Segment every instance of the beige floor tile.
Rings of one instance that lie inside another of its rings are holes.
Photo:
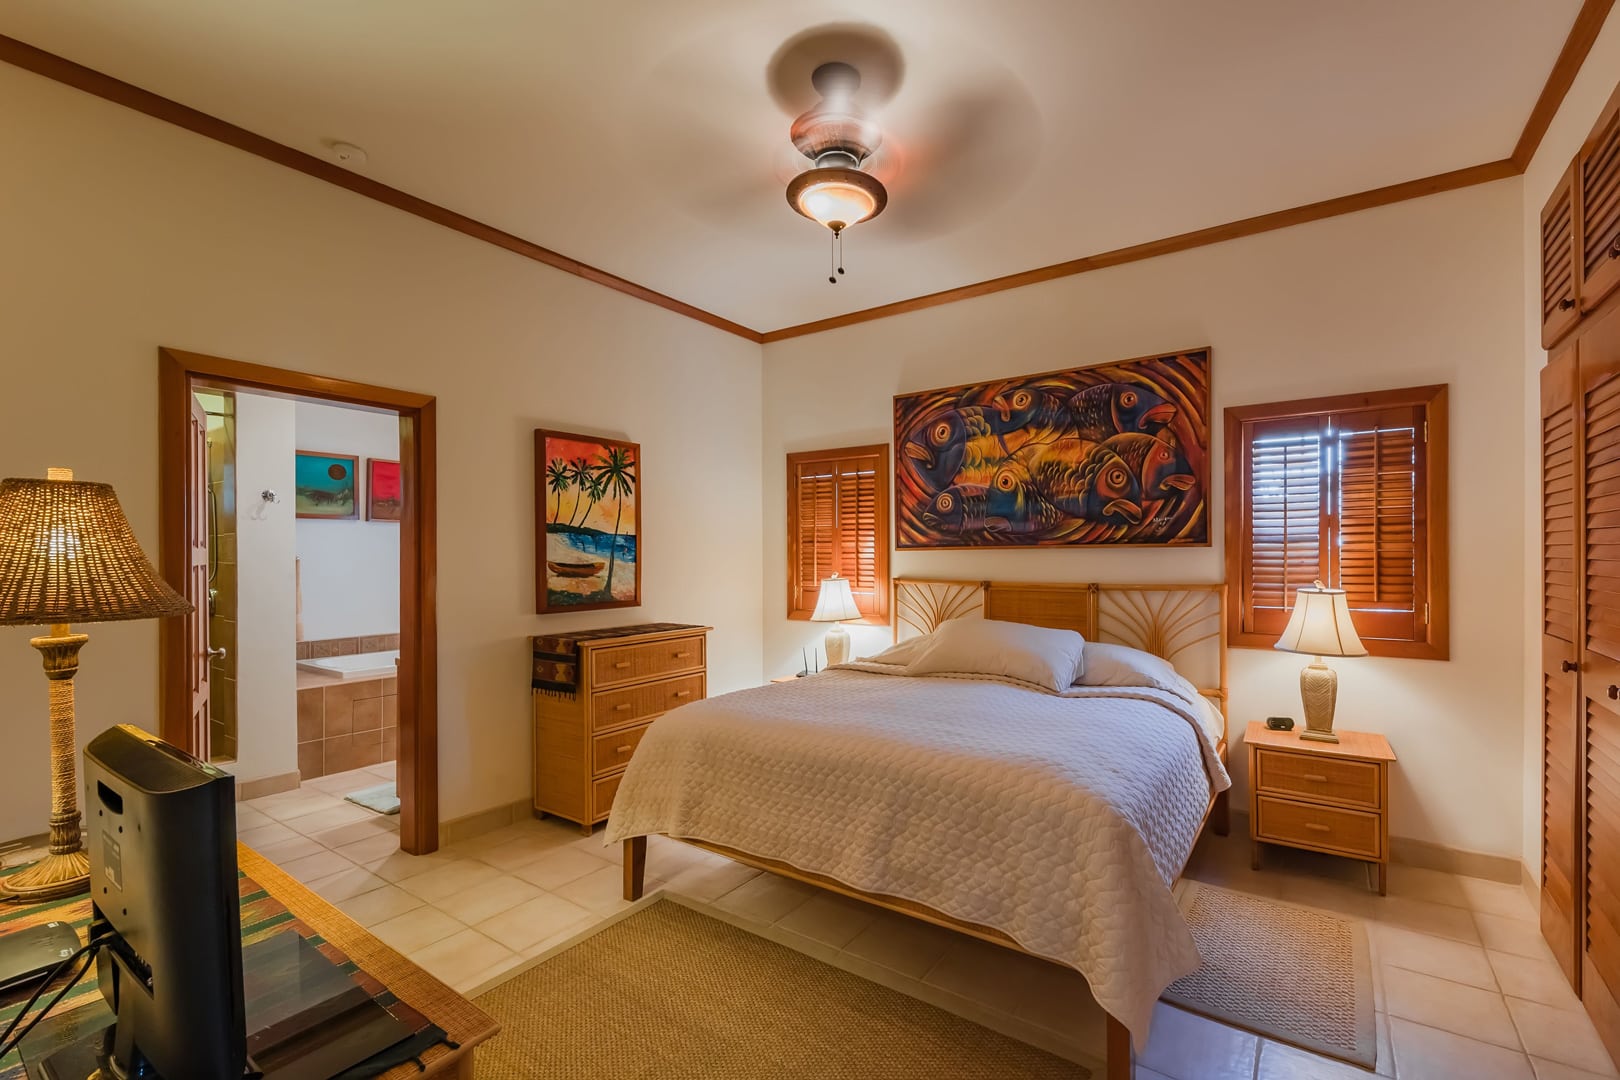
[[[1259,1040],[1254,1036],[1161,1003],[1156,1006],[1148,1044],[1137,1057],[1142,1065],[1179,1080],[1250,1080],[1254,1075]]]
[[[471,985],[470,979],[481,976],[493,966],[502,963],[516,964],[519,958],[516,953],[474,929],[466,929],[413,953],[411,960],[453,988]]]
[[[1491,950],[1488,955],[1502,992],[1507,996],[1520,998],[1564,1009],[1580,1010],[1582,1006],[1558,964],[1550,959],[1527,957]]]
[[[334,852],[323,850],[316,853],[293,859],[280,865],[281,869],[298,880],[306,884],[354,868],[354,864],[344,857]]]
[[[1136,1065],[1133,1071],[1133,1080],[1174,1080],[1174,1079],[1140,1065]]]
[[[375,833],[364,838],[343,844],[335,849],[357,863],[365,865],[399,853],[399,837],[396,832],[391,831],[384,833]]]
[[[353,896],[340,902],[336,905],[362,926],[370,927],[422,906],[424,902],[419,898],[393,885],[385,885],[380,888]]]
[[[1519,1042],[1506,1006],[1500,994],[1423,974],[1386,966],[1384,974],[1386,1003],[1391,1016],[1517,1050]]]
[[[1390,867],[1388,888],[1389,896],[1405,897],[1453,906],[1466,907],[1470,906],[1460,878],[1456,875],[1430,869],[1395,864]]]
[[[371,932],[390,946],[412,958],[428,946],[462,932],[466,927],[450,916],[430,905],[423,905],[375,924],[369,928]]]
[[[341,797],[354,791],[374,786],[378,783],[378,778],[367,769],[358,769],[319,777],[304,781],[300,786],[304,790],[316,790],[328,794]]]
[[[1012,1013],[1011,1002],[1018,997],[1021,986],[1036,975],[1039,961],[985,941],[958,936],[923,977],[923,982],[1004,1012]]]
[[[1378,961],[1381,966],[1402,968],[1493,991],[1498,989],[1496,978],[1483,948],[1447,939],[1417,933],[1386,924],[1376,923],[1369,928],[1376,940]]]
[[[310,888],[325,899],[335,903],[363,893],[376,890],[387,884],[383,879],[357,866],[326,877],[318,879],[310,883]]]
[[[377,775],[380,779],[389,780],[397,779],[397,763],[393,761],[386,761],[365,770]]]
[[[1363,885],[1350,884],[1340,881],[1294,875],[1279,875],[1280,887],[1270,895],[1287,902],[1323,909],[1369,921],[1375,918],[1377,896]]]
[[[289,862],[330,849],[312,839],[294,834],[291,839],[260,846],[248,845],[269,861],[279,866],[283,866]]]
[[[630,902],[623,898],[623,872],[620,866],[607,865],[601,869],[571,881],[551,891],[563,899],[601,915],[611,915],[628,906]],[[653,892],[660,883],[649,877],[645,883],[647,892]]]
[[[562,935],[576,932],[598,919],[591,911],[551,894],[542,895],[479,923],[475,928],[504,947],[517,951],[527,950],[540,943]]]
[[[920,979],[935,966],[958,937],[949,931],[920,921],[889,913],[883,913],[845,947],[845,952],[911,978]]]
[[[1393,1052],[1389,1018],[1386,1013],[1380,1012],[1376,1014],[1377,1045],[1375,1067],[1376,1075],[1383,1077],[1395,1077],[1397,1073],[1396,1060]]]
[[[552,834],[533,834],[510,840],[498,845],[477,851],[474,857],[505,872],[511,872],[533,863],[541,857],[552,851],[571,850],[566,847],[567,842]]]
[[[276,821],[266,819],[268,823],[238,833],[238,840],[259,852],[269,845],[302,839],[301,834]]]
[[[251,829],[271,824],[274,820],[260,810],[245,802],[237,804],[235,813],[238,836]]]
[[[563,825],[555,819],[538,820],[530,818],[524,818],[509,824],[480,834],[452,845],[444,850],[452,854],[463,855],[503,845],[514,840],[540,835],[556,835],[560,842],[572,842],[581,838],[578,832]]]
[[[489,866],[471,859],[461,859],[452,861],[419,874],[414,874],[396,882],[402,888],[431,903],[501,877],[500,872]]]
[[[836,949],[841,949],[875,921],[878,909],[871,905],[832,893],[826,892],[815,896],[777,922],[778,927],[807,937]]]
[[[1489,949],[1535,958],[1552,959],[1551,951],[1545,942],[1536,923],[1482,913],[1475,913],[1475,919],[1483,944]]]
[[[590,855],[571,845],[544,850],[531,861],[513,871],[516,876],[545,890],[552,890],[595,872],[612,867],[607,861]]]
[[[514,877],[499,877],[437,901],[436,906],[461,921],[473,925],[541,895],[542,889]]]
[[[421,856],[411,855],[397,849],[361,864],[367,869],[388,881],[398,883],[417,875],[450,865],[457,861],[447,856],[435,854]]]
[[[250,805],[275,820],[284,822],[297,817],[341,807],[343,801],[318,790],[300,788],[251,801]]]
[[[1608,1074],[1595,1073],[1532,1056],[1531,1063],[1535,1073],[1536,1080],[1608,1080]]]
[[[814,887],[772,874],[764,873],[742,884],[714,902],[714,907],[752,920],[769,924],[775,922],[806,902],[816,891]]]
[[[331,849],[337,849],[349,844],[378,836],[390,837],[397,845],[399,835],[397,818],[380,815],[372,815],[366,819],[358,820],[324,830],[306,833],[308,837]],[[295,824],[299,824],[305,819],[295,819]]]
[[[1534,1080],[1528,1061],[1519,1050],[1505,1048],[1394,1017],[1391,1021],[1391,1033],[1398,1077],[1402,1080]]]
[[[1480,934],[1476,927],[1475,915],[1466,908],[1430,902],[1409,897],[1389,896],[1373,899],[1372,918],[1377,922],[1424,934],[1451,939],[1473,945],[1481,945]]]
[[[1257,1080],[1367,1080],[1368,1072],[1358,1066],[1314,1054],[1289,1046],[1262,1039]]]
[[[1462,877],[1459,881],[1469,906],[1477,912],[1517,919],[1521,921],[1538,921],[1538,914],[1534,905],[1522,887],[1518,885],[1476,878]]]
[[[703,902],[712,902],[761,874],[759,870],[728,860],[717,863],[702,861],[682,871],[668,879],[668,890]]]
[[[1518,998],[1507,998],[1507,1004],[1526,1050],[1534,1056],[1611,1077],[1617,1075],[1614,1066],[1584,1009],[1580,1011],[1564,1010]]]
[[[366,808],[340,801],[337,805],[282,819],[284,824],[306,836],[314,836],[332,829],[358,822],[371,821],[379,816]]]

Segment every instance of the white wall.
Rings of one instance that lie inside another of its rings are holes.
[[[1523,736],[1524,860],[1539,880],[1541,850],[1540,808],[1542,793],[1542,698],[1540,614],[1540,455],[1539,373],[1548,357],[1540,342],[1540,212],[1620,81],[1620,15],[1611,13],[1522,178],[1522,269],[1524,426],[1527,450],[1522,480],[1525,500],[1523,600],[1525,613]]]
[[[237,562],[238,592],[237,635],[237,760],[226,768],[244,781],[279,776],[297,771],[294,566],[295,532],[293,503],[295,404],[289,400],[248,393],[236,394]],[[268,488],[282,495],[279,503],[263,505],[258,493]]]
[[[1221,412],[1225,406],[1429,383],[1451,384],[1452,661],[1341,660],[1337,724],[1387,733],[1401,760],[1393,780],[1393,833],[1471,850],[1517,856],[1521,846],[1520,591],[1523,574],[1522,300],[1518,182],[1512,179],[765,347],[765,662],[770,675],[797,670],[801,646],[819,641],[824,627],[785,620],[785,452],[892,440],[892,394],[1208,345],[1213,346],[1214,448],[1219,462]],[[893,560],[896,574],[1017,580],[1216,581],[1225,576],[1217,510],[1214,545],[1199,550],[1053,550],[902,553]],[[1232,733],[1271,713],[1299,714],[1298,656],[1235,648],[1230,668]],[[850,627],[857,654],[887,642],[887,629]],[[1241,781],[1246,754],[1234,739],[1233,759]],[[1210,505],[1222,506],[1219,468]]]
[[[161,345],[437,395],[439,435],[439,697],[441,809],[447,819],[526,798],[530,789],[529,635],[542,629],[651,619],[711,623],[710,686],[718,693],[760,678],[760,347],[9,66],[0,67],[0,311],[0,365],[5,370],[0,475],[39,475],[60,463],[117,487],[137,536],[157,554],[157,350]],[[646,460],[644,607],[543,618],[534,615],[532,430],[540,425],[637,439]],[[0,633],[0,681],[8,714],[5,763],[0,768],[0,837],[41,831],[48,813],[45,687],[26,630]],[[118,722],[157,724],[157,631],[151,622],[93,627],[79,684],[82,738]],[[63,431],[64,402],[71,402],[72,431]]]
[[[297,552],[301,562],[303,640],[398,633],[399,627],[399,522],[365,520],[369,494],[369,458],[399,461],[399,420],[395,413],[299,402],[296,408],[296,434],[298,449],[356,455],[359,472],[359,520],[332,521],[306,518],[297,520]]]

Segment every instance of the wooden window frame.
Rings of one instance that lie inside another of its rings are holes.
[[[1421,640],[1362,638],[1372,656],[1449,660],[1448,389],[1443,384],[1232,407],[1225,409],[1225,548],[1226,578],[1236,601],[1229,606],[1229,645],[1241,647],[1273,647],[1279,635],[1248,628],[1248,562],[1251,526],[1248,501],[1250,464],[1245,429],[1253,424],[1383,409],[1417,408],[1427,425],[1424,456],[1424,491],[1416,506],[1418,525],[1425,533],[1425,561],[1418,578],[1425,581],[1428,615]]]
[[[810,620],[815,606],[801,607],[796,603],[803,592],[797,583],[799,530],[796,485],[800,466],[817,462],[869,457],[875,460],[875,537],[874,582],[872,610],[865,618],[850,621],[855,625],[890,625],[890,491],[891,479],[888,444],[871,445],[797,452],[786,454],[787,497],[787,617],[792,620]]]

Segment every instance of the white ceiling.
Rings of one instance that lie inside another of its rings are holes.
[[[774,329],[1249,216],[1507,157],[1571,25],[1581,0],[865,0],[861,4],[795,0],[307,0],[248,3],[188,0],[8,0],[0,9],[0,31],[311,153],[333,138],[362,145],[369,176],[759,330]],[[871,166],[891,187],[888,211],[846,234],[846,278],[827,284],[827,232],[788,209],[781,188],[803,161],[786,140],[794,109],[776,102],[766,70],[784,43],[816,27],[860,23],[889,35],[905,63],[897,91],[878,113],[888,139]]]

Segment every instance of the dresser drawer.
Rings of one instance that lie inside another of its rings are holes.
[[[622,726],[655,716],[683,704],[705,697],[705,675],[697,674],[593,694],[591,706],[591,727],[594,732]]]
[[[1259,795],[1257,799],[1258,819],[1255,829],[1255,838],[1356,854],[1371,859],[1381,859],[1380,818],[1378,814],[1318,805],[1305,804]]]
[[[646,724],[641,726],[596,736],[592,741],[592,758],[593,774],[597,775],[623,768],[630,761],[635,749],[652,724]]]
[[[592,819],[599,819],[610,812],[614,798],[624,774],[621,772],[595,780],[592,789]]]
[[[642,644],[592,649],[592,685],[596,688],[605,688],[667,675],[679,674],[703,669],[705,662],[703,636]]]
[[[1307,755],[1262,749],[1258,751],[1259,776],[1256,784],[1260,790],[1300,795],[1310,799],[1319,798],[1362,805],[1375,809],[1380,806],[1380,768],[1375,764],[1357,761],[1337,760],[1319,754]]]

